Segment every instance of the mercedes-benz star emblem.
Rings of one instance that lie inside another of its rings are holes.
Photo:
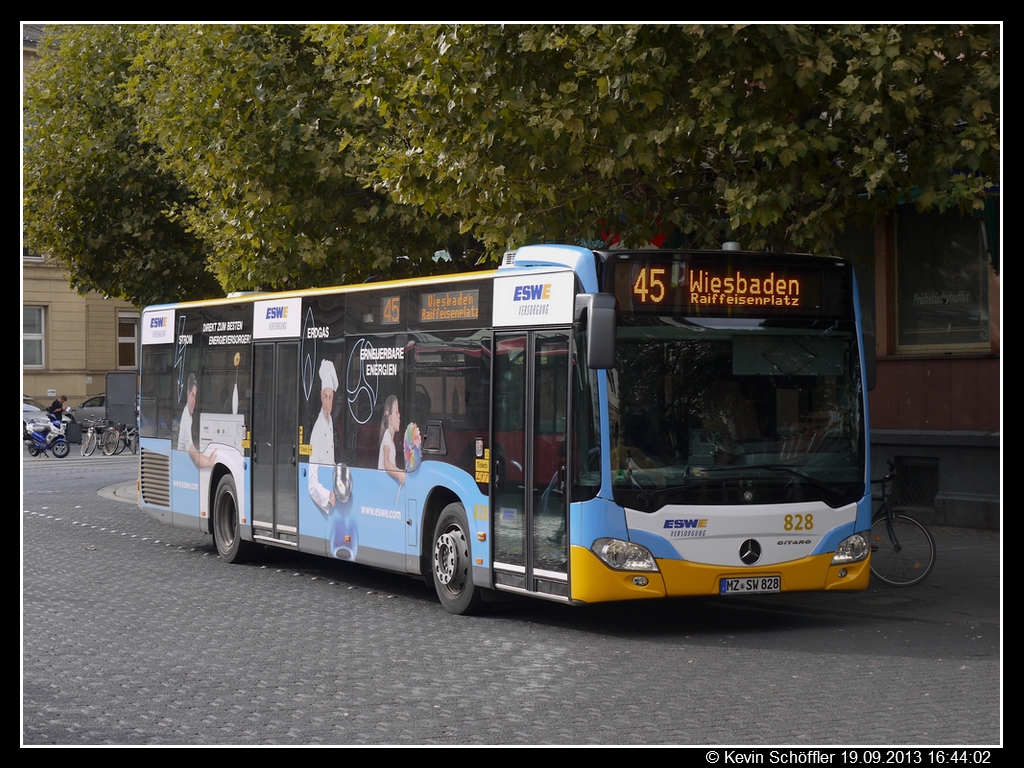
[[[755,539],[748,539],[742,543],[739,549],[739,556],[742,562],[747,565],[754,565],[760,559],[761,553],[761,546]]]

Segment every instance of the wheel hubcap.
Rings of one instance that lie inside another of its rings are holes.
[[[460,585],[455,583],[458,570],[459,553],[458,548],[459,544],[457,536],[461,533],[457,530],[442,534],[436,542],[434,557],[436,574],[440,583],[451,588],[457,589]]]

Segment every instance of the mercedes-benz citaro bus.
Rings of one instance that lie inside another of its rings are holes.
[[[836,258],[724,251],[652,250],[597,251],[545,244],[509,252],[494,271],[153,306],[144,310],[141,391],[141,507],[159,520],[212,535],[223,560],[241,563],[260,545],[287,548],[410,574],[432,581],[444,608],[467,614],[500,591],[574,604],[678,596],[865,589],[869,578],[870,496],[865,358],[856,280],[850,263]]]

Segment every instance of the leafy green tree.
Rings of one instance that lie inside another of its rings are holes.
[[[888,210],[911,192],[922,207],[976,209],[999,173],[998,120],[999,46],[998,27],[932,26],[459,26],[376,27],[358,35],[324,26],[310,33],[325,46],[344,99],[353,86],[363,92],[363,104],[386,120],[392,140],[367,146],[366,181],[402,202],[450,215],[494,250],[540,239],[577,240],[619,236],[635,246],[677,225],[693,244],[712,245],[735,238],[752,248],[830,250],[835,231]]]
[[[864,223],[912,198],[920,208],[983,210],[985,194],[999,179],[999,31],[997,27],[889,25],[836,27],[820,26],[694,27],[687,30],[698,45],[694,61],[701,75],[692,79],[697,131],[706,137],[706,156],[721,191],[720,202],[733,232],[746,233],[752,247],[774,246],[828,251],[834,236],[847,222]]]
[[[24,217],[26,243],[36,251],[53,255],[66,269],[72,286],[83,293],[93,290],[140,304],[217,295],[221,289],[207,269],[207,249],[181,222],[168,217],[164,211],[190,200],[189,190],[154,161],[159,149],[141,139],[133,113],[117,103],[116,92],[123,83],[135,43],[131,27],[64,27],[56,38],[43,39],[40,58],[30,75],[25,94]]]
[[[36,250],[49,253],[67,267],[73,286],[128,298],[139,304],[222,295],[225,291],[301,287],[474,267],[482,252],[473,240],[443,216],[429,215],[364,186],[353,169],[360,160],[340,142],[341,133],[374,129],[363,114],[326,105],[315,49],[304,41],[301,26],[71,26],[60,28],[45,45],[26,92],[25,209],[27,243]],[[432,257],[443,250],[451,256],[440,262]]]
[[[354,89],[362,95],[358,103],[384,120],[389,134],[386,142],[349,138],[366,152],[365,181],[400,201],[451,216],[495,252],[535,240],[594,240],[626,221],[630,233],[655,234],[658,217],[677,208],[672,199],[679,193],[698,206],[707,192],[693,186],[693,152],[669,159],[658,139],[665,120],[676,117],[673,105],[687,100],[687,85],[677,64],[668,60],[666,45],[674,45],[671,29],[642,26],[601,29],[586,27],[413,26],[369,28],[358,35],[328,27],[311,29],[311,36],[322,43],[338,86],[337,99],[347,100]]]
[[[400,204],[359,181],[359,156],[348,150],[341,138],[350,133],[371,133],[377,128],[359,111],[353,111],[344,100],[328,100],[317,48],[306,40],[302,26],[233,26],[149,27],[139,32],[140,45],[121,101],[135,110],[141,135],[161,147],[159,166],[186,185],[193,196],[174,210],[215,254],[214,269],[221,284],[228,289],[274,289],[322,285],[401,273],[409,263],[434,266],[429,257],[446,244],[458,252],[458,234],[444,217],[428,216],[419,207]]]

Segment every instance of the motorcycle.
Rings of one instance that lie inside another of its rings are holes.
[[[28,448],[29,454],[34,457],[40,454],[46,455],[51,450],[56,458],[64,458],[70,453],[70,446],[66,438],[66,427],[65,422],[50,413],[48,423],[42,422],[24,423],[23,439]]]

